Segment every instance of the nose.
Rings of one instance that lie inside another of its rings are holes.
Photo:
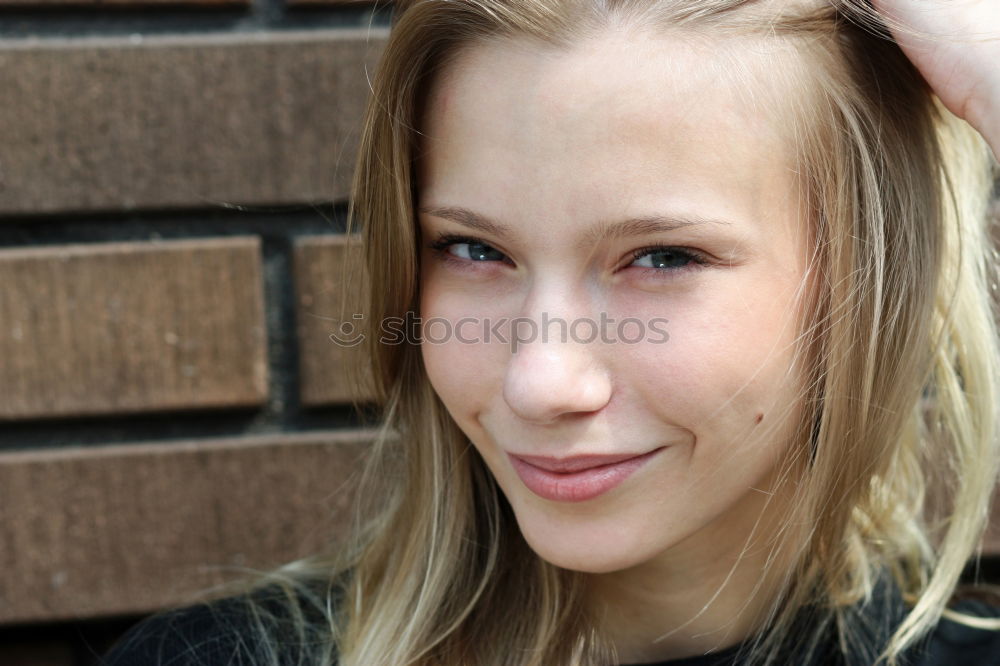
[[[587,334],[574,339],[572,335],[562,336],[554,325],[546,341],[540,332],[511,351],[504,379],[503,396],[512,411],[522,419],[542,425],[552,423],[565,415],[598,411],[610,401],[613,383],[599,353],[603,344],[599,337],[591,342],[586,342]]]

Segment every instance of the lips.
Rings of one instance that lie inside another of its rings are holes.
[[[578,502],[592,499],[615,488],[666,447],[662,447],[644,454],[590,455],[559,459],[548,457],[508,454],[511,464],[525,486],[538,496],[552,501],[569,502]]]

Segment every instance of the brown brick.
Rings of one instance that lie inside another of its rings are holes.
[[[260,405],[267,398],[266,334],[264,323],[259,239],[253,236],[206,239],[48,246],[0,250],[0,393],[0,420],[176,409]]]
[[[983,542],[983,551],[985,555],[1000,557],[1000,492],[996,488],[994,492],[988,527]]]
[[[384,29],[346,29],[201,35],[29,40],[0,40],[0,136],[4,137],[0,169],[0,214],[217,205],[225,203],[268,204],[346,199],[353,169],[359,123],[368,93],[366,70],[372,71],[383,41]]]
[[[210,586],[245,575],[252,568],[266,569],[314,552],[343,531],[347,523],[353,471],[371,433],[362,429],[279,436],[0,453],[0,568],[15,575],[0,576],[0,622],[7,623],[142,613],[169,605],[185,603]]]
[[[331,336],[335,335],[346,343],[355,339],[357,333],[366,334],[364,321],[355,319],[354,314],[363,312],[361,306],[367,284],[360,261],[361,243],[344,235],[327,235],[297,238],[294,249],[294,270],[297,304],[296,314],[300,352],[301,400],[308,406],[369,400],[372,396],[371,375],[364,367],[363,345],[338,344]],[[349,250],[355,260],[348,263]]]

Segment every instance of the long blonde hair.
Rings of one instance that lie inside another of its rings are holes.
[[[819,284],[813,317],[801,333],[809,352],[810,382],[803,400],[808,412],[792,448],[810,461],[786,520],[810,528],[748,660],[779,664],[784,638],[796,633],[806,650],[819,648],[831,627],[846,651],[864,649],[864,630],[850,610],[871,597],[882,572],[888,572],[910,606],[904,620],[871,656],[889,664],[932,628],[946,611],[963,569],[981,539],[997,470],[998,338],[990,304],[995,258],[986,224],[990,182],[988,150],[978,136],[943,108],[861,0],[764,13],[754,0],[414,0],[397,4],[393,28],[377,71],[363,125],[350,214],[352,229],[360,227],[369,291],[364,314],[371,324],[418,311],[419,239],[414,215],[415,169],[421,115],[430,83],[464,48],[501,36],[533,38],[557,48],[614,24],[760,33],[761,39],[794,40],[811,74],[796,102],[799,164],[811,205]],[[326,609],[334,651],[326,650],[321,662],[338,658],[344,666],[608,664],[615,653],[586,609],[583,577],[545,562],[528,547],[495,481],[429,385],[417,344],[383,344],[373,325],[365,340],[384,423],[370,451],[358,494],[363,503],[351,542],[283,572],[290,583],[321,579],[338,585],[343,598]],[[814,613],[808,636],[789,631],[806,606]]]

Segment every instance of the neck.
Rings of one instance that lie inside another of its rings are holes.
[[[722,516],[652,560],[625,570],[588,576],[588,590],[605,634],[616,648],[620,664],[640,664],[705,654],[733,646],[751,637],[764,627],[769,609],[781,593],[783,581],[790,569],[795,548],[785,548],[773,554],[770,545],[779,523],[781,500],[776,494],[765,510],[766,495],[751,491],[736,509]],[[799,544],[802,535],[784,534],[788,544]]]

